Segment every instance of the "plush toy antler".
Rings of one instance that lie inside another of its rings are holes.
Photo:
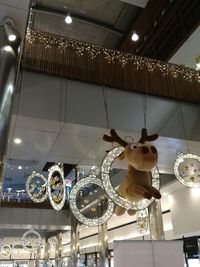
[[[111,129],[110,132],[111,136],[105,135],[103,136],[103,140],[110,142],[116,142],[125,148],[124,151],[117,157],[121,160],[125,158],[128,162],[128,171],[126,175],[122,181],[117,191],[123,197],[131,201],[139,201],[144,198],[151,199],[152,196],[158,199],[161,198],[160,192],[155,188],[151,184],[151,180],[149,175],[149,171],[155,167],[157,163],[158,156],[156,148],[148,143],[144,143],[147,141],[152,141],[158,139],[158,134],[148,135],[146,129],[142,129],[141,133],[141,137],[137,143],[130,144],[118,136],[118,135],[114,129]],[[114,212],[118,215],[122,215],[125,211],[124,208],[117,206]],[[129,215],[133,215],[137,212],[134,210],[128,210]]]
[[[109,142],[116,142],[120,145],[124,147],[125,147],[129,144],[127,142],[120,138],[114,129],[111,129],[110,132],[111,136],[105,135],[103,136],[103,140]]]
[[[147,129],[143,128],[141,132],[141,137],[139,141],[137,142],[143,144],[146,142],[144,141],[153,141],[157,139],[158,138],[158,134],[148,135],[147,134]]]

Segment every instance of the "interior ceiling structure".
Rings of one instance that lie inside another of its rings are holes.
[[[17,185],[21,190],[25,183],[27,176],[34,170],[42,171],[47,162],[62,162],[74,165],[78,165],[83,171],[87,166],[100,165],[105,153],[109,145],[102,141],[102,135],[107,132],[106,128],[91,127],[84,125],[64,123],[61,131],[60,121],[46,120],[36,118],[32,113],[33,117],[13,116],[12,120],[10,140],[11,140],[8,150],[8,159],[6,169],[5,181],[7,187]],[[50,0],[38,0],[33,9],[32,27],[36,29],[59,34],[111,48],[119,48],[127,33],[130,28],[134,24],[141,13],[144,9],[148,1],[132,0],[115,1],[113,0],[90,1]],[[186,150],[186,144],[185,140],[161,137],[157,143],[160,153],[159,166],[162,173],[172,173],[173,163],[176,157],[175,150]],[[1,25],[5,15],[14,17],[16,22],[17,28],[22,34],[25,32],[26,21],[28,13],[29,0],[0,0],[0,17]],[[194,60],[194,49],[190,47],[192,43],[198,52],[199,28],[186,42],[174,56],[171,62],[193,66]],[[63,18],[67,12],[71,12],[74,21],[73,25],[66,25]],[[199,153],[200,149],[200,142],[189,141],[189,147],[194,152]],[[124,217],[117,221],[114,217],[109,223],[109,227],[113,227],[124,223]],[[13,138],[21,136],[23,142],[21,146],[17,146],[13,144]],[[121,131],[119,135],[126,136],[133,133]],[[0,231],[0,236],[9,235],[9,232]],[[88,236],[88,229],[84,228],[83,235]],[[132,220],[128,215],[125,222]],[[96,232],[96,229],[91,229],[89,233]],[[19,165],[23,166],[21,170],[17,169]],[[117,167],[124,168],[123,163]],[[17,235],[13,230],[12,236]],[[26,86],[25,93],[29,89]],[[173,147],[173,151],[168,149]]]
[[[141,8],[118,0],[105,0],[97,1],[89,0],[83,1],[61,0],[57,1],[53,0],[52,1],[46,0],[38,0],[32,9],[33,14],[31,27],[35,30],[43,31],[65,36],[83,41],[110,48],[115,48],[118,46],[139,12]],[[66,24],[64,20],[69,11],[74,22],[69,25]]]
[[[200,2],[197,0],[187,0],[175,1],[171,0],[157,1],[152,0],[148,1],[144,0],[111,0],[93,1],[91,0],[83,1],[59,0],[60,1],[40,0],[34,1],[32,21],[32,29],[52,33],[72,38],[113,49],[118,49],[129,53],[136,54],[165,61],[169,59],[191,34],[200,23]],[[69,11],[74,22],[67,26],[64,19]],[[136,43],[132,42],[131,37],[134,30],[138,33],[140,38]]]

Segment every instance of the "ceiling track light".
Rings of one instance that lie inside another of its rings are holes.
[[[133,31],[132,33],[131,40],[135,42],[137,42],[139,40],[139,36],[136,31]]]
[[[72,23],[72,18],[69,12],[68,14],[67,12],[67,16],[65,18],[65,23],[70,24]]]
[[[10,42],[15,42],[19,36],[19,33],[13,28],[15,24],[14,19],[13,19],[9,17],[5,17],[4,20],[4,26],[7,37]]]

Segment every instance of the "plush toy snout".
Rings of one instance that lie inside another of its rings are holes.
[[[153,146],[147,143],[143,144],[145,145],[139,144],[130,144],[126,147],[124,151],[125,157],[128,161],[129,164],[136,169],[140,171],[149,171],[156,166],[158,160],[158,156],[157,149]]]

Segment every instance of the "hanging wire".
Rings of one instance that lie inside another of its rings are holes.
[[[106,116],[106,129],[110,129],[110,125],[109,114],[108,105],[108,101],[107,90],[108,92],[107,87],[103,87],[102,94],[103,92],[103,97],[105,110]]]
[[[181,102],[179,105],[179,110],[180,116],[181,126],[183,133],[183,137],[186,143],[187,150],[188,154],[190,152],[189,148],[189,144],[187,138],[187,134],[184,122],[184,117]]]
[[[142,101],[143,109],[144,123],[144,128],[148,127],[147,126],[147,118],[146,120],[147,114],[146,116],[147,107],[146,94],[144,95],[142,95]]]
[[[8,154],[8,158],[12,157],[11,156],[11,152],[13,147],[13,137],[14,137],[17,124],[19,112],[20,105],[21,99],[21,92],[23,76],[23,72],[22,69],[19,73],[18,79],[16,80],[16,84],[15,95],[17,95],[18,93],[17,104],[15,118],[13,130],[11,138],[11,143],[10,148]],[[12,115],[13,113],[13,108],[14,104],[12,107]]]
[[[67,78],[66,80],[64,94],[64,102],[65,100],[64,108],[64,113],[65,111],[64,119],[65,119],[62,125],[62,100],[63,98],[61,93],[60,102],[60,108],[61,106],[60,112],[59,129],[59,130],[55,139],[46,157],[45,162],[46,162],[56,143],[60,136],[61,136],[63,128],[64,128],[66,119],[67,119],[67,102],[66,104],[67,98]],[[61,84],[61,90],[62,88],[62,82]]]

